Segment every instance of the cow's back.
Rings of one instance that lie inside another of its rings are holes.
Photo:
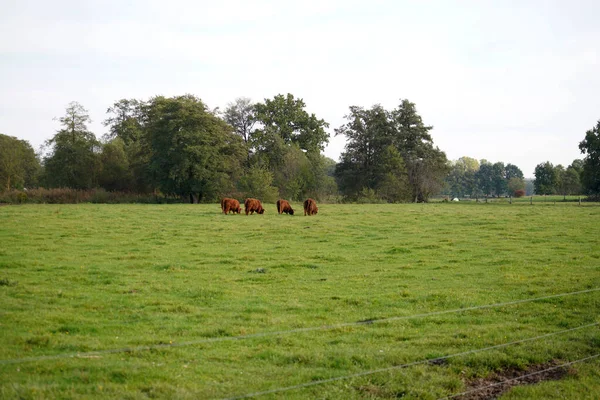
[[[304,216],[309,215],[309,216],[317,214],[318,210],[318,208],[315,201],[311,198],[305,200],[304,205]]]

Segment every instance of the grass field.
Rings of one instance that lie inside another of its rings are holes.
[[[599,325],[569,330],[600,322],[600,244],[600,206],[596,204],[437,204],[397,205],[321,205],[315,217],[276,215],[275,205],[267,205],[265,215],[221,215],[219,205],[34,205],[0,207],[0,398],[228,398],[310,383],[320,384],[258,396],[262,398],[314,398],[341,399],[378,398],[435,399],[466,391],[472,381],[506,370],[525,370],[535,365],[575,361],[600,353]],[[600,390],[600,358],[571,365],[563,379],[514,388],[502,395],[507,399],[596,398]],[[429,315],[424,314],[530,299],[578,291],[589,292],[508,305]],[[479,351],[485,348],[544,335],[548,336],[521,343]],[[423,361],[470,351],[474,352],[429,363]],[[381,369],[385,371],[352,377],[348,376]],[[349,378],[322,383],[318,381],[340,377]]]

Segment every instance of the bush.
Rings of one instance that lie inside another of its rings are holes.
[[[58,188],[50,189],[38,188],[25,191],[15,190],[0,192],[0,203],[17,204],[29,203],[30,204],[67,204],[90,203],[101,203],[120,204],[139,203],[146,204],[179,203],[183,202],[180,198],[166,197],[161,195],[147,194],[141,194],[125,192],[110,192],[103,189],[98,189],[80,190],[64,188]]]
[[[376,191],[370,188],[364,187],[360,192],[357,201],[358,204],[377,204],[386,203],[386,201],[379,196],[376,192]]]
[[[517,189],[519,190],[515,190],[513,194],[515,196],[513,197],[519,198],[525,196],[526,193],[525,190],[521,189]]]
[[[277,188],[271,185],[273,181],[273,174],[266,169],[256,166],[252,166],[247,172],[239,181],[239,188],[244,198],[252,197],[260,200],[265,203],[275,203],[279,197],[279,193]]]

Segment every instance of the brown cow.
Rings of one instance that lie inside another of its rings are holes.
[[[259,199],[249,198],[245,200],[245,212],[247,216],[250,212],[252,215],[255,211],[259,214],[263,214],[265,211]]]
[[[294,215],[294,211],[290,205],[288,201],[280,199],[279,199],[276,204],[277,204],[277,208],[278,214],[280,214],[285,213],[290,215]]]
[[[318,208],[316,204],[315,200],[314,200],[310,198],[304,201],[304,215],[310,215],[308,216],[316,215],[318,211]]]
[[[228,214],[231,212],[239,214],[241,213],[241,209],[239,201],[235,199],[229,198],[225,198],[221,200],[221,207],[224,214]]]

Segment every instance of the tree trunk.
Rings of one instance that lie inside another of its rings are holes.
[[[198,204],[199,202],[199,198],[198,194],[194,193],[191,193],[190,196],[190,202],[193,204]]]

